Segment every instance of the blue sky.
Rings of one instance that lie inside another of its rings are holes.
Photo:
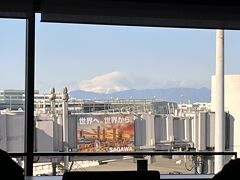
[[[173,87],[206,87],[210,88],[210,80],[215,71],[215,30],[189,29],[163,28],[139,27],[113,26],[87,25],[69,24],[47,23],[40,22],[40,17],[38,14],[36,22],[36,89],[43,91],[48,91],[51,87],[55,87],[59,92],[65,85],[71,90],[79,89],[98,92],[109,92],[130,89],[166,88]],[[12,20],[0,19],[0,52],[1,68],[0,75],[2,79],[0,82],[0,89],[24,89],[25,35],[25,20]],[[225,70],[226,74],[240,74],[240,31],[225,31]]]

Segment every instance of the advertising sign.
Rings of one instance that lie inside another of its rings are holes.
[[[130,114],[118,113],[107,114],[85,114],[79,115],[77,125],[77,145],[78,151],[85,152],[119,152],[134,151],[134,115]]]

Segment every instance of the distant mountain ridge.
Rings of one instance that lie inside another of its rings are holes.
[[[107,94],[101,93],[97,93],[79,90],[71,91],[69,92],[70,96],[74,98],[87,99],[110,99],[112,98],[117,99],[115,98],[122,99],[156,99],[168,101],[174,101],[180,103],[180,102],[184,103],[188,103],[190,101],[191,103],[198,102],[210,102],[211,93],[210,89],[206,88],[169,88],[167,89],[150,89],[138,90],[134,89],[116,92]]]

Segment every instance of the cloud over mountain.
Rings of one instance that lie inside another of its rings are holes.
[[[128,85],[129,83],[129,79],[127,74],[122,72],[112,72],[105,74],[97,76],[96,76],[93,78],[88,80],[84,80],[80,82],[79,86],[80,90],[88,91],[98,93],[103,93],[108,94],[114,92],[127,90],[129,89]]]

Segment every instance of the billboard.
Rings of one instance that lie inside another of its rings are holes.
[[[77,145],[78,151],[85,152],[119,152],[134,151],[134,114],[116,113],[108,113],[106,114],[83,114],[78,116],[77,127]]]

